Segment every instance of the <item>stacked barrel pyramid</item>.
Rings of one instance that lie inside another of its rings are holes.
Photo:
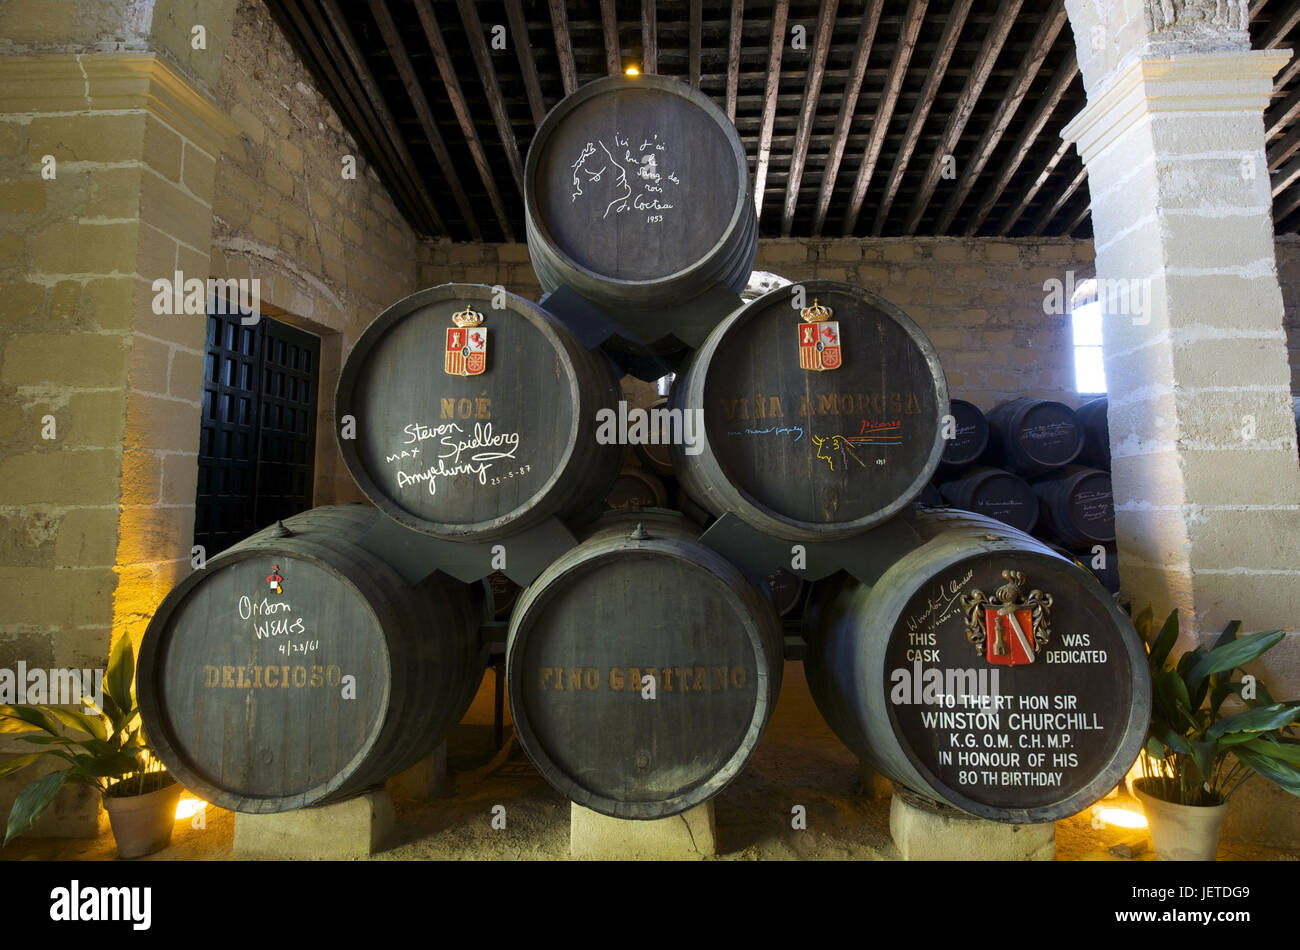
[[[546,295],[540,305],[488,285],[442,284],[398,301],[373,322],[347,357],[334,403],[340,450],[356,483],[373,504],[316,508],[266,529],[209,561],[166,597],[140,651],[141,702],[147,731],[167,767],[192,791],[221,807],[268,813],[346,798],[425,757],[463,716],[481,680],[491,641],[504,640],[510,709],[520,745],[547,780],[571,801],[618,819],[667,818],[710,799],[744,768],[774,711],[787,656],[802,656],[817,705],[848,749],[910,791],[983,818],[1016,823],[1051,821],[1084,809],[1121,781],[1143,742],[1150,693],[1143,646],[1108,592],[1078,562],[998,519],[918,504],[956,440],[944,372],[927,337],[902,310],[860,286],[820,280],[797,281],[742,303],[758,246],[753,194],[737,131],[711,101],[681,82],[650,76],[598,80],[559,103],[540,128],[528,154],[526,188],[529,251]],[[676,485],[677,507],[611,508],[604,503],[635,445],[646,470]],[[649,416],[627,405],[617,379],[629,370],[649,378],[675,369],[670,397]],[[507,610],[494,602],[488,578],[523,586]],[[998,424],[1011,442],[1030,430],[1008,414]]]

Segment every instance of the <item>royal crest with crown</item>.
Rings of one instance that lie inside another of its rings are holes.
[[[818,303],[815,297],[814,305],[801,311],[802,322],[799,327],[800,365],[804,370],[822,371],[836,369],[842,364],[839,322],[829,320],[833,313],[831,309]]]
[[[447,374],[461,376],[480,375],[486,367],[487,331],[482,325],[484,315],[473,310],[467,305],[466,309],[451,315],[455,326],[447,329],[445,353],[445,370]]]

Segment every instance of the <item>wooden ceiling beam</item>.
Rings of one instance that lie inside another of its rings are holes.
[[[369,8],[376,21],[390,57],[415,111],[421,127],[463,218],[474,240],[482,240],[482,232],[450,155],[401,39],[396,25],[382,0],[369,0]]]
[[[1293,125],[1290,132],[1267,149],[1266,157],[1268,170],[1272,171],[1278,168],[1300,148],[1300,125]]]
[[[756,163],[754,190],[757,218],[761,218],[767,171],[770,158],[772,133],[779,85],[781,60],[785,37],[789,0],[778,0],[772,19],[772,29],[768,60],[763,117]]]
[[[742,33],[744,0],[732,0],[731,15],[729,25],[728,62],[726,85],[726,106],[728,117],[734,123],[736,116],[737,95],[739,80],[740,59],[743,42]]]
[[[364,92],[370,107],[379,119],[399,159],[399,163],[410,177],[418,195],[441,233],[450,234],[426,188],[418,166],[409,150],[404,136],[389,108],[341,11],[336,0],[321,0],[320,8],[329,20],[333,33]],[[471,233],[476,229],[470,225]]]
[[[535,127],[540,126],[545,116],[547,110],[531,48],[531,42],[526,21],[520,0],[506,0],[507,17],[520,66],[530,109]]]
[[[1300,72],[1300,57],[1293,55],[1292,59],[1284,70],[1275,78],[1273,90],[1273,96],[1280,95],[1291,82]]]
[[[1275,49],[1285,41],[1287,35],[1300,21],[1300,0],[1293,0],[1287,9],[1273,20],[1261,38],[1258,49]]]
[[[1279,105],[1265,114],[1266,138],[1270,138],[1285,129],[1300,111],[1300,88],[1297,88]]]
[[[929,67],[917,104],[911,115],[900,148],[894,152],[894,159],[883,194],[877,204],[871,230],[872,236],[880,236],[917,142],[922,127],[928,117],[944,75],[970,11],[973,0],[955,0],[954,5],[945,18],[943,31]]]
[[[999,54],[1004,46],[1024,0],[1003,0],[995,15],[975,63],[955,107],[951,113],[932,156],[925,175],[906,222],[904,233],[909,236],[914,235],[941,176],[946,156],[951,156],[972,114]]]
[[[689,64],[688,68],[689,82],[692,88],[698,89],[700,85],[702,32],[702,5],[701,0],[691,0],[689,15]]]
[[[821,236],[835,183],[848,139],[849,131],[856,108],[871,49],[873,45],[883,5],[883,0],[868,0],[868,7],[861,20],[854,55],[841,104],[836,127],[823,170],[821,184],[813,219],[812,236]]]
[[[417,0],[417,12],[451,105],[506,241],[514,242],[514,233],[492,170],[488,162],[470,110],[466,101],[438,23],[427,0]],[[397,68],[423,126],[434,126],[434,121],[430,107],[421,89],[405,50],[397,51],[402,45],[398,30],[382,0],[371,0],[371,8]],[[426,127],[426,136],[432,137]]]
[[[503,104],[503,99],[482,26],[473,0],[457,0],[459,12],[467,34],[469,44],[498,134],[520,196],[524,193],[524,164],[519,151],[517,138]],[[431,7],[430,0],[417,0],[417,9],[422,11]]]
[[[361,144],[367,151],[371,161],[380,168],[393,193],[394,199],[405,207],[416,223],[430,234],[447,234],[446,229],[441,220],[432,217],[401,162],[396,159],[393,146],[385,143],[385,132],[366,96],[351,75],[337,65],[343,63],[343,56],[332,39],[331,31],[318,21],[314,24],[296,2],[286,0],[279,5],[292,29],[304,44],[313,62],[321,71],[329,88],[335,93]]]
[[[990,214],[1049,120],[1066,90],[1078,74],[1077,60],[1072,52],[1058,66],[1040,100],[1038,107],[1011,148],[1010,152],[967,225],[966,235],[971,236],[975,234]]]
[[[1083,166],[1072,181],[1065,188],[1052,204],[1043,209],[1035,219],[1030,230],[1031,236],[1039,236],[1069,199],[1084,182],[1087,176],[1087,168]]]
[[[1062,232],[1062,236],[1070,236],[1082,223],[1086,219],[1091,215],[1091,205],[1090,201],[1085,203],[1079,213],[1072,219],[1070,223]]]
[[[572,94],[577,88],[576,71],[566,9],[564,0],[549,0],[550,14],[554,31],[557,56],[559,61],[562,82],[565,96]]]
[[[658,74],[658,56],[656,10],[656,0],[642,0],[642,72],[648,74]]]
[[[1288,189],[1295,181],[1300,180],[1300,157],[1293,160],[1271,176],[1271,194],[1275,198]]]
[[[1064,0],[1056,0],[1044,17],[1017,71],[1007,88],[992,119],[977,144],[955,189],[944,206],[936,223],[935,234],[947,234],[955,217],[1009,126],[1016,112],[1029,90],[1058,35],[1067,22]]]
[[[845,217],[842,232],[844,236],[852,236],[871,180],[911,57],[913,53],[929,0],[910,0],[883,94],[879,101],[872,122],[871,137],[858,171]]]
[[[791,235],[793,222],[804,166],[806,160],[813,119],[817,111],[827,55],[830,47],[835,13],[839,0],[821,0],[811,65],[809,70],[800,112],[799,121],[791,154],[789,175],[786,186],[781,229],[781,235],[786,238]]]
[[[621,44],[619,38],[615,0],[600,0],[600,6],[603,38],[606,58],[607,75],[617,75],[622,73],[621,54]]]
[[[1276,225],[1280,225],[1300,208],[1300,188],[1295,188],[1290,195],[1278,196],[1274,203],[1274,210],[1273,219]],[[1294,231],[1292,227],[1289,231]]]
[[[1006,236],[1014,226],[1060,162],[1069,151],[1072,144],[1063,140],[1051,155],[1045,164],[1023,193],[1014,206],[1007,211],[999,225],[997,232],[999,236]]]

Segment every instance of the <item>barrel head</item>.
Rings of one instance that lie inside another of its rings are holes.
[[[403,525],[434,536],[452,539],[496,537],[537,521],[541,508],[554,515],[556,506],[545,501],[569,464],[580,427],[577,413],[591,405],[580,398],[579,383],[556,330],[539,308],[523,299],[479,285],[451,284],[425,290],[393,305],[369,326],[351,353],[340,380],[336,402],[337,419],[355,418],[355,439],[341,433],[340,449],[356,482],[376,506]],[[482,315],[481,332],[486,332],[486,359],[481,373],[470,375],[448,353],[455,314],[468,308]]]
[[[150,629],[149,683],[141,685],[157,725],[150,737],[179,781],[221,807],[253,811],[277,811],[321,801],[346,782],[377,740],[387,715],[390,681],[388,649],[374,613],[352,585],[324,565],[294,553],[268,549],[215,562],[165,601]]]
[[[689,469],[683,484],[718,509],[730,510],[760,530],[793,540],[844,537],[861,532],[899,512],[930,481],[945,446],[940,425],[948,403],[946,384],[933,347],[915,324],[893,305],[853,285],[826,281],[809,281],[767,293],[721,324],[688,371],[690,385],[674,389],[674,400],[703,410],[707,459],[696,460],[675,447],[674,460],[679,470]],[[819,325],[805,320],[795,303],[813,304],[830,309],[829,323],[837,324],[838,353],[834,367],[810,368],[802,341],[805,328]]]

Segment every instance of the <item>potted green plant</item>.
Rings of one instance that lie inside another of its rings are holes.
[[[101,792],[120,857],[137,857],[160,850],[169,844],[181,789],[153,754],[143,733],[133,688],[135,673],[134,653],[129,638],[123,635],[113,649],[105,675],[100,708],[85,696],[82,702],[93,714],[53,705],[0,705],[0,732],[19,734],[16,740],[38,747],[34,752],[12,756],[0,764],[0,777],[10,775],[49,757],[63,761],[64,767],[30,782],[17,796],[9,816],[4,843],[30,829],[64,785],[76,783],[94,786]]]
[[[1134,619],[1135,627],[1149,645],[1149,661],[1153,687],[1152,715],[1146,745],[1139,758],[1143,775],[1132,784],[1147,816],[1157,857],[1166,860],[1214,860],[1230,795],[1255,773],[1300,797],[1300,740],[1291,729],[1300,723],[1300,703],[1275,702],[1258,679],[1234,677],[1242,665],[1258,658],[1283,639],[1284,631],[1268,631],[1239,637],[1240,622],[1230,622],[1210,649],[1199,646],[1182,654],[1175,664],[1166,664],[1178,634],[1178,611],[1171,613],[1153,642],[1149,637],[1153,614],[1149,608]]]

